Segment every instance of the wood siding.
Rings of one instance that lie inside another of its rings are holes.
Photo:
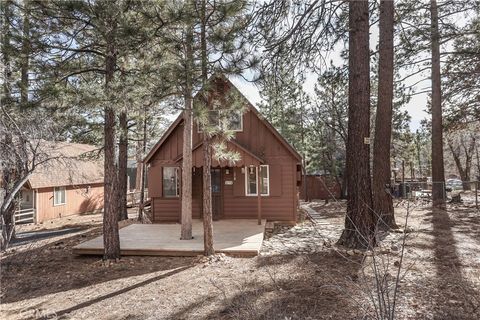
[[[242,132],[236,132],[232,143],[227,147],[240,153],[242,160],[234,164],[219,163],[213,159],[212,167],[222,166],[223,206],[221,218],[257,218],[258,200],[256,196],[246,196],[244,175],[241,171],[243,166],[264,164],[269,166],[270,196],[262,196],[261,203],[262,218],[272,220],[295,221],[298,202],[298,190],[297,186],[299,158],[271,127],[260,115],[248,104],[242,117],[243,127]],[[180,218],[180,204],[181,198],[163,198],[162,193],[162,166],[181,166],[183,137],[183,122],[178,120],[174,123],[174,127],[169,129],[170,133],[147,159],[150,166],[148,172],[149,192],[153,202],[153,218],[155,222],[167,221],[178,222]],[[202,134],[198,132],[197,124],[194,124],[192,141],[193,149],[193,170],[192,193],[193,197],[192,210],[193,218],[201,218],[202,202],[201,192],[202,186],[201,174],[202,158],[201,147],[194,149],[202,142]],[[225,173],[228,168],[229,174]]]
[[[37,189],[36,198],[36,222],[39,223],[48,220],[72,215],[93,212],[97,211],[103,208],[103,184],[96,184],[92,185],[72,186],[66,186],[66,203],[61,205],[54,205],[54,189],[53,187]],[[90,187],[88,191],[86,187]]]
[[[235,142],[251,152],[258,157],[264,160],[266,165],[270,161],[274,161],[277,157],[281,162],[281,158],[285,158],[292,159],[293,157],[289,151],[275,136],[262,120],[258,118],[256,114],[248,109],[243,115],[243,131],[235,133]],[[166,141],[162,145],[151,159],[149,163],[153,166],[160,164],[175,164],[180,166],[181,162],[183,138],[183,123],[181,122],[172,132]],[[202,141],[201,133],[198,132],[197,125],[194,123],[194,129],[192,134],[193,146],[197,146]],[[199,166],[201,166],[201,152],[194,151],[194,161]],[[211,165],[215,166],[219,164],[213,161]],[[242,166],[244,161],[238,165]],[[239,149],[235,147],[235,152]],[[180,159],[177,161],[174,159]]]

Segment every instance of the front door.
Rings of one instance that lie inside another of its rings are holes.
[[[214,220],[218,220],[223,214],[222,188],[221,169],[219,168],[211,168],[211,176],[212,198],[212,214]]]

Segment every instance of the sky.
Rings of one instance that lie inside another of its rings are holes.
[[[407,111],[411,117],[410,125],[410,130],[414,132],[421,126],[421,122],[424,118],[429,117],[428,113],[425,111],[427,107],[428,95],[427,93],[418,94],[412,95],[411,100],[402,108]],[[239,77],[231,78],[231,80],[248,99],[253,104],[256,106],[262,100],[259,92],[259,88],[254,84]],[[422,92],[428,90],[430,87],[429,71],[409,77],[409,78],[404,81],[405,85],[408,86],[418,83],[413,87],[414,92]],[[325,52],[324,57],[326,57],[325,61],[332,61],[334,65],[341,66],[344,62],[340,55],[342,48],[338,46],[338,49],[331,52]],[[304,88],[305,92],[311,95],[314,95],[314,88],[317,77],[314,73],[306,74]],[[375,49],[378,44],[378,24],[375,24],[370,27],[370,48],[371,50]],[[402,78],[408,74],[406,73],[401,73]]]
[[[421,93],[423,94],[413,95],[410,102],[403,108],[407,110],[411,117],[410,130],[414,131],[420,127],[421,120],[429,116],[425,111],[428,97],[427,93]],[[232,77],[230,79],[239,89],[253,105],[257,106],[258,103],[262,101],[259,89],[255,84],[247,81],[240,77]],[[310,95],[314,94],[314,87],[316,80],[316,76],[313,74],[308,74],[303,89]],[[429,81],[425,81],[416,86],[417,91],[422,91],[429,88]],[[422,75],[412,77],[405,83],[411,84],[422,79]]]

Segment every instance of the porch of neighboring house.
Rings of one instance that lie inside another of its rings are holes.
[[[36,191],[31,189],[25,188],[21,190],[19,198],[18,207],[14,215],[16,224],[35,223],[36,205]]]
[[[119,230],[120,238],[121,255],[143,255],[166,256],[194,256],[203,254],[204,245],[203,242],[203,225],[202,220],[194,218],[192,228],[193,236],[193,240],[180,240],[180,224],[133,224]],[[213,236],[214,247],[216,252],[235,256],[250,257],[258,255],[260,251],[264,237],[266,221],[262,219],[259,225],[255,219],[228,219],[213,222]],[[74,254],[97,255],[103,255],[103,236],[81,243],[73,248]]]

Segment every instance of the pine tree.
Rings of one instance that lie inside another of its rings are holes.
[[[389,0],[382,0],[380,3],[380,15],[379,62],[378,93],[378,99],[375,123],[375,134],[374,138],[372,187],[373,195],[373,210],[381,228],[396,228],[394,213],[392,196],[390,192],[391,176],[390,156],[392,128],[394,65],[394,2]]]
[[[316,143],[309,148],[313,149],[308,153],[311,157],[309,160],[310,165],[328,172],[332,175],[341,187],[341,197],[345,199],[346,193],[346,167],[345,165],[346,153],[348,115],[348,82],[346,74],[346,68],[332,66],[319,76],[315,88],[315,108],[312,114],[313,127],[310,134]]]
[[[156,39],[163,49],[163,60],[169,60],[163,73],[168,74],[167,78],[170,95],[182,98],[182,106],[177,105],[177,110],[182,110],[184,137],[182,168],[182,180],[181,239],[191,239],[191,175],[192,171],[191,158],[191,127],[194,120],[199,126],[201,131],[207,132],[215,138],[210,147],[212,157],[216,157],[217,136],[224,135],[222,130],[208,122],[208,108],[212,107],[206,98],[211,94],[209,79],[217,72],[224,73],[237,74],[251,65],[247,63],[246,54],[242,51],[246,41],[240,40],[241,32],[246,26],[246,1],[237,1],[233,2],[221,1],[213,3],[190,0],[182,2],[155,3],[157,13],[161,13],[163,19],[158,20],[158,14],[149,16],[150,22],[166,30],[166,32],[156,34]],[[205,204],[203,211],[208,211],[209,204]],[[210,170],[204,170],[204,174],[210,175]],[[198,91],[194,102],[192,96]],[[203,178],[204,182],[208,182],[208,178]],[[205,10],[205,18],[201,15]],[[202,48],[202,38],[204,44]]]
[[[375,220],[372,208],[372,199],[370,173],[370,150],[369,146],[370,126],[370,93],[369,16],[368,1],[350,1],[349,6],[349,92],[347,155],[346,161],[347,173],[347,186],[348,194],[347,211],[344,229],[338,243],[351,248],[367,248],[375,245]]]
[[[432,84],[432,99],[431,103],[432,115],[432,197],[434,207],[445,208],[445,186],[443,142],[442,100],[440,64],[440,36],[438,22],[438,9],[436,0],[430,0],[431,27],[431,34]]]
[[[122,172],[118,171],[115,151],[117,142],[116,136],[117,112],[121,110],[122,100],[122,78],[118,76],[119,58],[123,59],[145,42],[137,16],[131,16],[133,9],[139,9],[128,2],[105,1],[92,3],[86,1],[45,2],[43,8],[45,16],[49,21],[49,31],[52,37],[48,47],[55,63],[51,67],[57,80],[50,90],[58,95],[58,101],[74,101],[73,105],[82,107],[83,113],[90,112],[96,115],[102,115],[100,108],[103,108],[103,140],[104,162],[104,246],[106,259],[117,259],[120,255],[118,228],[119,203],[123,203],[126,168],[125,136],[122,137]],[[125,130],[125,120],[127,116],[122,115],[122,129]],[[118,185],[120,175],[122,184]]]
[[[192,141],[193,119],[193,92],[195,75],[194,64],[194,54],[193,21],[187,21],[185,39],[185,88],[183,93],[185,105],[183,113],[183,149],[182,172],[182,190],[181,213],[181,239],[186,240],[192,239]],[[187,5],[190,5],[190,10],[194,11],[194,5],[193,1],[189,1]],[[193,20],[193,16],[188,19]]]

